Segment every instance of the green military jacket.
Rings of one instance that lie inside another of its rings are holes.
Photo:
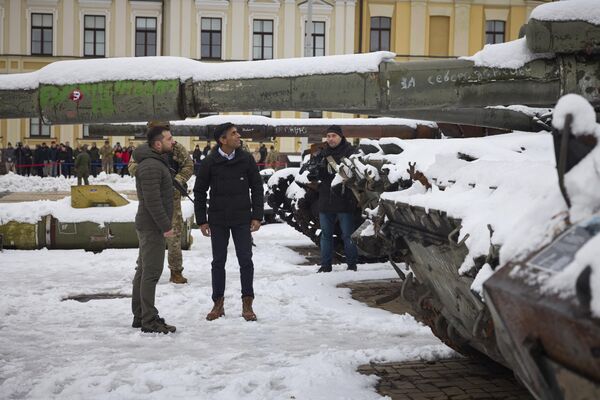
[[[175,142],[173,148],[173,159],[179,166],[179,171],[175,174],[174,179],[177,181],[184,186],[194,173],[194,163],[187,149],[180,142]],[[128,166],[128,170],[131,176],[135,176],[137,165],[132,153]],[[174,190],[174,199],[180,199],[181,195],[179,191]]]

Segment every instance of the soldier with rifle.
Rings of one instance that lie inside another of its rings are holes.
[[[168,261],[170,272],[170,282],[178,284],[182,284],[187,283],[187,279],[182,275],[183,267],[181,244],[181,238],[183,227],[183,222],[181,206],[182,195],[187,197],[187,182],[194,173],[194,165],[188,151],[181,143],[173,142],[173,151],[167,154],[169,166],[173,177],[173,185],[176,190],[173,191],[174,199],[172,225],[174,232],[174,236],[167,238],[168,256]],[[170,126],[169,122],[163,121],[150,121],[147,127],[161,126],[168,130]],[[129,161],[128,168],[130,175],[135,176],[137,165],[132,155]]]

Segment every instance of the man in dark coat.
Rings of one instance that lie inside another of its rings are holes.
[[[247,322],[257,320],[252,307],[254,297],[253,284],[252,240],[251,233],[259,229],[264,214],[263,184],[256,164],[251,154],[242,150],[240,136],[235,125],[226,122],[216,128],[214,134],[217,145],[201,163],[194,187],[196,220],[204,236],[211,237],[213,259],[212,264],[212,298],[215,305],[206,318],[211,321],[224,315],[225,267],[229,238],[231,233],[235,245],[240,271],[242,298],[242,315]],[[210,187],[210,200],[207,220],[207,191]]]
[[[268,151],[265,145],[261,141],[259,149],[259,162],[258,160],[260,170],[264,169],[265,167],[266,160],[268,153]]]
[[[69,141],[65,142],[65,162],[64,160],[65,176],[66,176],[70,178],[72,174],[73,167],[74,161],[74,155],[72,147],[71,148]]]
[[[166,155],[172,151],[173,145],[173,139],[169,130],[163,126],[155,126],[147,130],[147,142],[137,147],[133,155],[139,166],[135,172],[136,182],[136,189],[139,202],[135,222],[136,229],[139,241],[139,252],[135,276],[133,281],[132,300],[132,311],[134,316],[132,327],[141,328],[143,332],[157,332],[165,334],[175,332],[176,327],[166,324],[165,320],[159,317],[158,311],[155,307],[155,297],[156,285],[162,273],[164,265],[166,243],[165,238],[171,237],[175,234],[172,228],[173,206],[173,183]]]
[[[43,151],[41,145],[37,144],[33,152],[33,163],[35,167],[34,170],[36,175],[42,177],[43,177],[44,160],[43,159]]]
[[[327,161],[330,156],[339,164],[341,159],[349,156],[355,152],[354,148],[349,144],[343,134],[341,127],[333,125],[326,130],[326,146],[317,156],[318,173],[316,177],[320,180],[319,191],[319,218],[321,230],[320,246],[321,254],[321,266],[318,272],[332,272],[333,244],[333,235],[337,217],[341,230],[348,270],[357,271],[357,248],[350,238],[355,229],[355,214],[357,210],[357,203],[352,191],[342,184],[332,187],[332,182],[336,174]]]
[[[95,177],[97,176],[98,170],[100,166],[100,156],[99,149],[96,144],[96,142],[93,142],[91,147],[89,150],[91,165],[91,174]]]
[[[51,163],[50,170],[50,176],[55,177],[59,174],[57,172],[58,170],[57,162],[58,158],[58,153],[59,149],[56,143],[57,142],[52,141],[49,150],[49,162]]]

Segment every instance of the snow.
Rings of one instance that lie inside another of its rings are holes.
[[[540,108],[532,107],[521,105],[511,105],[507,106],[489,106],[485,108],[492,109],[498,109],[509,110],[522,113],[530,117],[539,116],[551,113],[554,110],[551,108]]]
[[[182,82],[190,78],[196,81],[209,81],[279,77],[292,77],[319,74],[342,74],[378,72],[380,63],[392,60],[396,54],[389,52],[375,52],[364,54],[358,54],[252,61],[213,63],[206,63],[180,57],[132,57],[97,59],[60,61],[52,63],[34,72],[29,73],[0,75],[0,90],[21,89],[35,89],[40,84],[48,84],[61,85],[107,81],[140,80],[167,80],[178,79]]]
[[[229,122],[239,125],[261,125],[277,127],[278,126],[323,126],[338,125],[390,126],[397,125],[410,127],[414,129],[419,125],[437,127],[436,122],[410,119],[385,117],[375,118],[272,118],[263,116],[251,115],[212,115],[201,118],[190,118],[180,121],[170,121],[171,126],[205,126],[218,125]],[[115,123],[112,125],[135,125],[146,126],[147,122],[133,122],[129,123]]]
[[[134,222],[138,207],[138,201],[129,199],[129,204],[118,207],[107,207],[75,208],[71,207],[71,196],[66,197],[55,201],[47,200],[43,200],[24,202],[4,203],[0,209],[0,225],[12,221],[28,223],[35,223],[47,215],[51,215],[61,222],[69,222],[67,223],[88,221],[97,223],[101,225],[108,222]],[[184,219],[192,217],[194,213],[194,205],[189,201],[182,201],[182,215]]]
[[[483,49],[476,53],[472,56],[459,58],[471,61],[478,67],[504,68],[511,69],[518,69],[522,67],[527,63],[537,59],[546,58],[553,58],[554,54],[544,53],[537,54],[530,51],[527,46],[525,37],[516,40],[498,44],[491,44],[485,45]]]
[[[567,115],[571,114],[573,118],[571,127],[573,135],[583,135],[590,134],[600,138],[600,129],[598,129],[596,121],[596,114],[594,108],[586,99],[579,95],[575,94],[567,94],[560,98],[554,110],[552,123],[555,129],[564,129]]]
[[[582,20],[596,25],[600,25],[600,8],[597,0],[571,0],[567,1],[553,2],[540,5],[531,12],[530,18],[542,21],[563,21]]]
[[[393,182],[402,179],[409,179],[409,163],[415,162],[415,170],[422,171],[432,186],[429,191],[417,181],[407,190],[383,193],[380,198],[425,208],[443,210],[450,216],[462,220],[462,227],[459,234],[459,241],[469,235],[465,243],[470,251],[459,271],[464,274],[474,265],[473,258],[487,254],[490,246],[490,235],[487,225],[491,225],[494,231],[491,241],[495,244],[502,244],[513,235],[513,225],[522,220],[528,204],[539,204],[557,184],[552,138],[548,133],[516,133],[480,138],[431,140],[432,139],[406,140],[391,138],[381,139],[378,143],[393,143],[405,150],[397,155],[368,154],[364,159],[383,159],[392,164],[382,167],[389,171],[388,179]],[[458,157],[461,153],[477,159],[469,162]],[[362,144],[372,142],[363,140]]]
[[[70,192],[72,186],[77,184],[77,177],[67,178],[63,176],[55,177],[23,176],[16,174],[10,173],[5,175],[0,175],[0,192],[6,191],[9,192]],[[116,191],[135,190],[135,177],[127,176],[122,177],[117,174],[106,174],[102,172],[96,177],[90,176],[89,179],[90,184],[108,185]],[[188,184],[189,187],[193,187],[193,181],[191,186]],[[195,181],[195,176],[191,178]]]
[[[303,259],[285,245],[309,245],[310,241],[283,223],[263,226],[255,235],[255,310],[259,319],[254,323],[245,322],[241,317],[239,273],[231,245],[228,263],[228,280],[225,298],[226,316],[210,323],[203,318],[211,308],[210,259],[210,240],[202,237],[194,230],[195,239],[192,251],[184,251],[185,274],[191,281],[186,285],[168,284],[168,271],[164,272],[157,286],[157,307],[168,322],[177,326],[177,332],[171,335],[145,334],[131,327],[130,299],[94,300],[84,303],[60,300],[66,296],[84,293],[130,293],[137,249],[107,250],[97,255],[76,250],[3,251],[0,255],[0,359],[0,392],[3,398],[48,399],[52,398],[121,399],[146,399],[150,398],[189,399],[378,399],[374,389],[376,377],[357,374],[356,367],[364,363],[452,357],[453,352],[437,340],[428,329],[407,315],[397,315],[367,306],[351,299],[349,289],[335,288],[338,283],[354,280],[394,278],[397,274],[386,264],[361,265],[358,272],[344,271],[342,265],[331,274],[314,274],[316,266],[299,266]]]

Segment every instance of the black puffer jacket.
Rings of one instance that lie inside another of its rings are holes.
[[[340,213],[348,213],[355,212],[357,208],[357,202],[351,190],[341,184],[332,188],[331,184],[336,174],[329,166],[327,161],[327,157],[332,156],[339,165],[341,158],[348,157],[356,152],[354,147],[347,142],[345,138],[342,138],[342,142],[333,149],[327,145],[320,153],[316,155],[319,167],[318,172],[318,177],[321,182],[319,186],[319,212]]]
[[[211,224],[225,226],[233,226],[245,224],[249,224],[252,219],[262,220],[264,211],[264,203],[263,183],[257,166],[251,154],[240,149],[236,150],[235,158],[228,160],[219,153],[216,146],[200,165],[194,188],[196,224],[201,225],[207,222]],[[210,187],[210,197],[207,220],[207,191]]]
[[[171,229],[171,222],[173,214],[173,186],[171,174],[165,157],[151,149],[146,143],[137,147],[133,154],[138,166],[135,174],[136,180],[136,189],[139,203],[135,221],[137,230],[158,230],[164,233]]]

